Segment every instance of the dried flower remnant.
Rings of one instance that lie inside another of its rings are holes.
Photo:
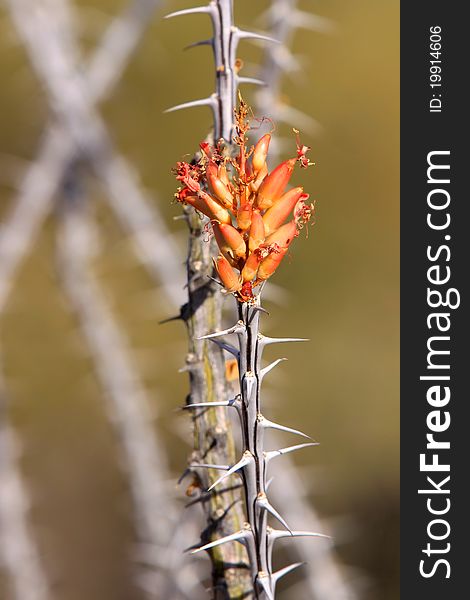
[[[266,162],[271,138],[271,134],[264,134],[253,147],[248,148],[246,135],[250,128],[247,106],[240,97],[240,105],[236,115],[234,143],[239,150],[234,158],[225,153],[221,145],[212,146],[206,142],[201,143],[201,158],[192,164],[179,162],[175,170],[177,180],[183,184],[175,195],[179,202],[190,205],[210,219],[211,227],[221,253],[214,262],[216,270],[227,293],[234,293],[239,301],[245,302],[253,297],[253,289],[271,276],[276,270],[287,252],[289,246],[302,227],[310,221],[315,205],[307,203],[309,196],[301,187],[286,190],[297,162],[303,169],[311,165],[306,155],[310,148],[300,143],[299,133],[296,129],[297,156],[284,161],[269,174]]]

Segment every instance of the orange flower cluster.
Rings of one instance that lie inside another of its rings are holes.
[[[304,168],[310,165],[305,153],[310,149],[300,144],[297,138],[297,157],[285,160],[269,174],[266,161],[271,137],[269,133],[260,138],[254,147],[247,149],[246,133],[249,128],[246,105],[242,101],[237,116],[236,135],[234,141],[239,147],[238,155],[234,158],[223,156],[220,146],[213,147],[206,143],[201,144],[202,156],[198,163],[178,162],[175,177],[184,184],[177,192],[176,198],[179,202],[190,205],[210,219],[211,228],[221,253],[215,261],[216,270],[227,292],[235,294],[240,301],[246,301],[253,297],[253,288],[269,278],[275,271],[286,254],[293,239],[298,236],[298,230],[311,219],[314,205],[305,203],[309,196],[299,187],[285,191],[297,162]],[[291,214],[293,219],[285,223]]]

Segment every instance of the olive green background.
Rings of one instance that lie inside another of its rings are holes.
[[[311,481],[313,505],[337,528],[340,558],[356,569],[364,600],[390,600],[398,598],[399,434],[399,331],[399,163],[399,4],[397,0],[320,0],[299,4],[331,19],[336,27],[329,33],[297,32],[294,51],[302,58],[303,71],[285,80],[284,94],[293,106],[315,117],[322,129],[313,136],[304,132],[302,140],[312,146],[313,168],[295,174],[294,184],[302,184],[317,202],[316,223],[307,240],[301,237],[275,277],[275,283],[284,288],[287,297],[282,305],[268,304],[271,315],[264,323],[269,334],[311,337],[310,344],[283,349],[289,359],[271,380],[269,417],[311,433],[322,445],[295,457]],[[1,327],[2,354],[11,403],[10,415],[23,443],[22,469],[32,495],[31,518],[58,600],[133,600],[141,597],[132,582],[129,551],[134,540],[127,483],[120,470],[116,441],[105,417],[103,399],[86,346],[58,282],[55,263],[55,217],[49,218],[30,256],[20,270]],[[135,165],[143,183],[181,243],[183,263],[186,231],[182,222],[171,220],[180,210],[171,201],[175,184],[169,169],[184,155],[192,153],[210,125],[210,112],[204,108],[164,115],[165,107],[213,92],[213,62],[207,47],[182,52],[183,46],[209,35],[209,23],[203,15],[163,22],[161,10],[154,18],[136,55],[112,97],[101,108],[119,150]],[[96,204],[101,233],[101,256],[95,267],[127,335],[158,415],[158,434],[163,437],[176,473],[182,470],[188,452],[174,428],[189,434],[189,423],[173,410],[183,402],[187,388],[187,376],[176,371],[184,362],[185,332],[182,323],[157,324],[171,313],[148,276],[135,260],[130,244],[103,201],[99,188],[90,180],[89,197]],[[44,94],[2,8],[0,15],[0,171],[0,216],[7,212],[23,169],[36,154],[48,112]],[[83,46],[87,53],[123,2],[116,0],[81,0],[78,4]],[[236,0],[236,19],[242,26],[252,25],[267,3]],[[260,48],[244,42],[239,49],[247,73],[263,56]],[[168,11],[195,5],[187,0],[164,2]]]

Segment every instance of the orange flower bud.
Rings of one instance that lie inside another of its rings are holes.
[[[262,259],[262,254],[258,252],[252,252],[249,256],[242,270],[241,274],[243,282],[252,281],[255,277],[260,263]]]
[[[257,205],[259,209],[263,210],[271,207],[275,201],[281,197],[291,177],[297,159],[292,158],[283,162],[274,169],[263,181],[258,191],[257,200]]]
[[[255,146],[252,158],[252,164],[254,173],[257,174],[266,164],[266,159],[271,138],[271,134],[265,134],[257,143]]]
[[[241,290],[242,283],[239,277],[224,256],[220,255],[219,256],[216,261],[214,258],[214,264],[220,278],[226,290],[231,293]]]
[[[218,176],[221,180],[227,187],[230,182],[228,177],[227,170],[225,164],[220,164],[218,168]]]
[[[267,244],[265,245],[278,244],[281,249],[287,249],[287,248],[294,238],[298,236],[298,232],[295,220],[293,220],[288,223],[282,226],[273,233],[267,237],[265,243]]]
[[[277,268],[287,252],[287,248],[281,248],[277,251],[272,251],[267,257],[263,259],[259,267],[257,277],[257,281],[263,281],[271,277]]]
[[[244,231],[248,230],[250,228],[252,217],[252,211],[253,213],[252,204],[248,202],[239,207],[237,214],[237,224],[240,229]]]
[[[249,236],[249,249],[251,253],[258,248],[264,241],[265,237],[265,227],[263,222],[263,218],[258,210],[254,210],[252,214],[252,218]]]
[[[263,181],[266,177],[268,174],[268,168],[266,163],[261,169],[254,180],[250,183],[250,189],[255,192],[259,189]]]
[[[303,193],[303,187],[297,187],[290,190],[286,193],[278,200],[277,200],[273,206],[266,211],[262,218],[265,226],[265,234],[268,235],[277,229],[282,225],[296,205],[300,197],[308,197],[308,195]]]
[[[212,153],[213,155],[212,148],[208,142],[202,142],[199,144],[201,151],[205,154],[207,158],[212,158]]]
[[[206,168],[207,181],[209,189],[216,199],[220,201],[225,208],[231,209],[233,205],[233,196],[223,181],[219,177],[217,165],[212,161],[210,161]]]
[[[246,254],[246,246],[245,242],[240,234],[232,225],[220,223],[216,221],[212,221],[212,226],[217,243],[224,256],[228,258],[244,258]]]
[[[201,196],[191,195],[186,195],[183,202],[189,204],[202,213],[210,218],[211,220],[214,219],[223,223],[231,224],[232,220],[229,212],[218,204],[212,197],[202,191]]]

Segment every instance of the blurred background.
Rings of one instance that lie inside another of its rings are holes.
[[[300,237],[273,282],[281,289],[276,302],[266,302],[271,315],[264,321],[266,334],[309,337],[312,342],[284,349],[289,361],[269,380],[270,418],[308,432],[322,445],[294,457],[310,504],[335,537],[334,556],[347,583],[361,600],[390,600],[398,598],[399,452],[398,354],[399,334],[399,4],[397,0],[318,0],[297,2],[298,9],[322,16],[313,29],[295,29],[287,41],[299,64],[290,63],[282,80],[281,101],[316,120],[290,114],[290,126],[278,125],[275,132],[287,142],[279,148],[284,158],[296,151],[291,127],[302,129],[302,141],[310,146],[315,167],[295,174],[294,184],[304,186],[316,203],[316,222],[307,239]],[[0,317],[0,355],[6,411],[16,442],[19,471],[29,498],[29,525],[55,600],[136,600],[144,596],[134,580],[133,551],[135,540],[129,482],[122,468],[122,457],[89,348],[70,305],[58,267],[57,248],[61,207],[55,202],[33,240],[26,259],[8,280],[12,287]],[[164,13],[196,5],[188,0],[170,0],[156,4],[136,50],[112,91],[99,104],[99,112],[119,153],[127,159],[153,207],[159,210],[177,245],[173,258],[183,271],[187,234],[184,222],[173,219],[181,209],[171,201],[176,186],[170,168],[184,156],[192,154],[211,126],[211,113],[206,107],[168,114],[162,111],[175,104],[205,96],[213,91],[213,60],[207,46],[183,51],[184,46],[210,35],[210,22],[203,14],[165,21]],[[184,325],[177,321],[160,326],[159,321],[175,314],[175,308],[139,262],[130,239],[106,201],[106,189],[87,174],[77,195],[85,196],[98,228],[93,238],[93,271],[123,332],[152,407],[154,431],[166,455],[168,473],[176,478],[186,465],[191,440],[189,419],[175,411],[183,402],[188,389],[187,374],[177,372],[184,362],[187,343]],[[44,86],[35,73],[8,10],[8,1],[0,8],[0,236],[24,183],[25,174],[41,153],[51,114]],[[74,24],[86,65],[111,20],[124,9],[127,0],[81,0],[73,2]],[[235,20],[240,26],[268,30],[262,18],[270,3],[235,1]],[[243,41],[237,54],[244,60],[243,75],[258,76],[268,48]],[[311,597],[286,581],[278,597],[288,599]],[[5,573],[0,570],[0,599],[13,600]],[[245,86],[244,96],[257,112],[257,91]],[[184,301],[183,275],[171,282]],[[122,203],[133,203],[123,187]],[[176,497],[185,493],[167,482]]]

